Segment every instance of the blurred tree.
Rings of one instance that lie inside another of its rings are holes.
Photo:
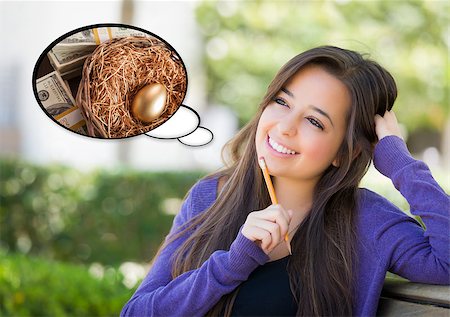
[[[399,90],[399,96],[394,109],[409,132],[419,128],[427,128],[442,132],[449,114],[448,103],[448,75],[449,71],[448,50],[450,43],[448,36],[449,2],[441,1],[335,1],[313,1],[305,2],[285,1],[217,2],[206,1],[198,5],[196,12],[199,25],[203,33],[206,47],[204,59],[207,71],[209,98],[211,102],[227,105],[237,112],[241,125],[247,122],[255,111],[276,71],[293,56],[311,47],[328,44],[347,48],[368,54],[391,72],[396,79]]]

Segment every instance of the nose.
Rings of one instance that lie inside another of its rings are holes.
[[[298,121],[297,116],[292,113],[286,115],[282,118],[280,120],[277,125],[279,130],[280,134],[287,136],[295,136],[297,133],[298,125]]]

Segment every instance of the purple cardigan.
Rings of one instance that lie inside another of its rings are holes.
[[[359,189],[359,204],[357,217],[359,264],[356,268],[357,282],[353,307],[355,316],[375,316],[386,273],[389,271],[415,282],[450,285],[449,263],[450,259],[450,224],[449,197],[433,178],[426,164],[413,158],[410,154],[403,140],[395,136],[388,136],[379,141],[375,148],[374,164],[378,171],[391,179],[394,185],[409,202],[412,215],[420,216],[426,227],[426,232],[413,217],[411,218],[383,197],[367,189]],[[249,276],[254,269],[268,261],[269,257],[253,242],[247,239],[240,230],[229,250],[217,250],[197,269],[186,272],[172,280],[170,271],[172,261],[171,256],[185,239],[186,235],[178,239],[165,248],[154,262],[149,272],[135,293],[122,309],[121,316],[203,316],[223,295],[232,291]],[[175,218],[169,236],[183,227],[192,217],[208,208],[216,200],[217,179],[203,179],[196,183],[191,189],[179,213]]]

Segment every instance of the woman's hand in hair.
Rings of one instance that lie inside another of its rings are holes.
[[[290,221],[291,221],[293,213],[291,210],[287,211],[280,205],[272,205],[263,210],[251,212],[247,217],[247,218],[242,229],[242,234],[250,240],[256,242],[267,255],[280,243],[284,240],[284,237],[288,231]]]
[[[393,135],[397,136],[403,139],[401,132],[401,130],[394,112],[391,110],[384,113],[383,117],[377,114],[375,116],[375,130],[379,140],[386,136]]]

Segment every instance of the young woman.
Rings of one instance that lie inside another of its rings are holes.
[[[121,316],[329,316],[375,316],[386,272],[390,271],[414,282],[437,284],[450,284],[449,267],[449,197],[435,181],[426,165],[411,156],[402,138],[395,115],[391,110],[397,95],[396,84],[391,75],[375,62],[364,58],[356,52],[329,46],[311,49],[291,59],[275,76],[255,116],[224,148],[227,163],[225,168],[197,182],[189,192],[168,236],[155,257],[150,271],[138,289],[123,309]],[[373,159],[377,170],[389,178],[411,205],[411,213],[422,218],[427,230],[377,193],[357,187]],[[264,157],[272,178],[279,204],[272,205],[258,162],[260,156]],[[283,239],[287,232],[291,240],[292,256]]]

